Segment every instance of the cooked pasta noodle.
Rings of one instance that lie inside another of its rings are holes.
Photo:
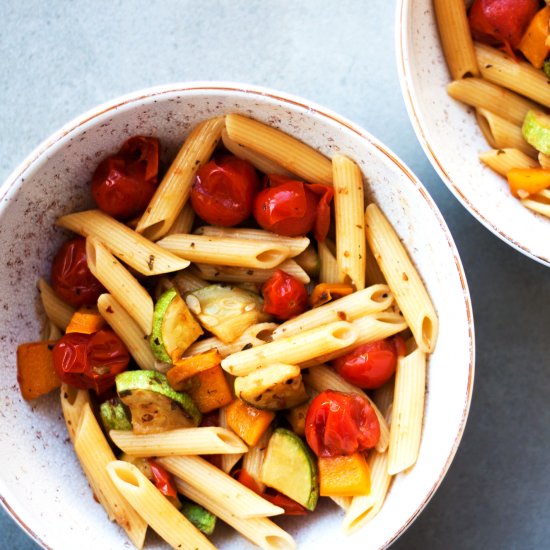
[[[43,278],[39,278],[38,285],[41,301],[47,317],[55,326],[62,330],[65,330],[70,321],[75,310],[74,308],[67,304],[58,296],[50,285]]]

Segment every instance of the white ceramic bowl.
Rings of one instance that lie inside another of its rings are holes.
[[[171,158],[191,127],[205,118],[229,112],[240,112],[282,128],[330,156],[338,150],[357,160],[368,182],[368,196],[379,204],[395,226],[420,271],[438,311],[441,329],[436,351],[430,359],[424,429],[418,464],[408,473],[397,477],[380,514],[363,530],[347,538],[341,531],[342,514],[331,502],[323,503],[315,514],[305,519],[284,518],[281,522],[295,536],[301,548],[316,548],[339,542],[349,548],[375,548],[387,546],[407,528],[434,493],[452,461],[464,429],[472,391],[474,368],[474,335],[470,299],[459,256],[444,220],[424,187],[396,156],[362,129],[336,115],[305,100],[260,88],[222,83],[197,83],[168,86],[142,91],[101,106],[65,126],[30,155],[1,188],[0,215],[0,284],[3,353],[1,358],[0,471],[0,493],[3,504],[35,540],[49,548],[112,549],[129,547],[125,536],[117,526],[109,523],[101,507],[95,503],[70,445],[60,411],[57,393],[28,404],[21,399],[16,379],[15,352],[18,342],[38,340],[40,322],[37,316],[37,277],[48,274],[53,254],[65,236],[52,225],[59,215],[90,206],[89,178],[99,159],[118,148],[128,136],[151,133],[161,139],[163,159]],[[245,548],[244,539],[222,527],[214,542],[225,548]],[[147,542],[148,549],[165,547],[155,537]]]
[[[440,44],[431,0],[398,0],[396,16],[396,45],[398,69],[402,91],[409,115],[419,140],[431,163],[451,191],[470,213],[502,240],[526,255],[550,267],[550,220],[525,208],[510,193],[506,180],[482,164],[478,158],[478,154],[491,148],[484,139],[477,125],[474,110],[447,96],[446,86],[451,80]]]

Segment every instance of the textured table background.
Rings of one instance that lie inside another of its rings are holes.
[[[550,271],[509,248],[475,221],[445,188],[424,155],[411,128],[400,93],[394,55],[394,3],[387,0],[350,1],[164,0],[104,1],[0,0],[0,181],[36,146],[68,120],[101,102],[142,87],[185,80],[229,80],[259,84],[303,96],[328,107],[363,126],[400,155],[426,185],[447,220],[461,254],[471,290],[476,322],[477,362],[474,397],[464,438],[448,475],[428,507],[393,548],[459,549],[464,548],[504,549],[549,548],[550,533],[550,338]],[[28,550],[39,548],[0,509],[0,548]]]

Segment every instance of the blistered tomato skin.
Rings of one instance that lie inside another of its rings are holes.
[[[130,357],[125,345],[113,331],[106,329],[92,334],[68,333],[58,340],[52,351],[55,370],[62,381],[78,389],[94,389],[99,395],[113,386],[116,375],[126,370]]]
[[[349,394],[327,389],[314,398],[308,409],[305,424],[305,434],[308,445],[318,457],[332,457],[352,454],[370,449],[377,444],[380,436],[380,425],[374,410],[366,398],[357,394]]]
[[[218,159],[213,159],[207,163],[199,170],[190,195],[192,206],[197,215],[209,224],[228,227],[236,225],[244,221],[251,215],[254,198],[260,186],[256,171],[251,164],[232,155],[227,155]]]
[[[139,215],[144,211],[154,194],[158,184],[158,152],[159,146],[157,138],[139,136],[135,136],[126,141],[117,154],[108,157],[99,164],[92,177],[92,196],[101,210],[119,220],[126,220]]]
[[[53,260],[51,271],[52,286],[64,301],[75,307],[86,305],[95,305],[99,296],[106,291],[102,284],[98,281],[88,268],[87,262],[85,238],[77,237],[63,244]]]
[[[262,293],[264,300],[263,310],[268,313],[273,315],[279,320],[284,321],[302,313],[308,308],[308,296],[307,289],[301,281],[279,269],[262,285]]]

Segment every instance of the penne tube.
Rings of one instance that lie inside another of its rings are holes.
[[[135,434],[131,431],[111,430],[109,434],[114,443],[123,451],[129,455],[139,457],[216,454],[234,454],[247,452],[248,448],[242,440],[231,431],[218,427],[199,427],[197,428],[189,428],[175,429],[153,434]]]
[[[383,274],[381,270],[367,241],[365,249],[366,265],[365,277],[367,285],[386,284],[387,283]]]
[[[57,340],[61,338],[63,334],[57,326],[52,323],[52,321],[48,319],[44,325],[41,332],[41,336],[42,340]]]
[[[327,243],[328,239],[323,242],[318,242],[318,251],[320,264],[319,281],[321,283],[337,283],[341,281],[345,275],[341,271],[337,261],[330,249]]]
[[[275,162],[247,147],[245,147],[232,140],[229,136],[226,129],[222,130],[222,140],[225,147],[237,157],[247,161],[257,169],[265,174],[274,174],[289,177],[293,177],[293,174]]]
[[[537,109],[537,104],[519,95],[493,83],[481,78],[465,78],[467,79],[456,80],[450,83],[447,88],[448,94],[456,100],[476,108],[480,108],[488,110],[500,117],[507,120],[516,125],[521,126],[528,111],[533,109]]]
[[[197,172],[210,158],[221,137],[221,132],[224,126],[224,117],[217,117],[203,122],[194,128],[184,143],[162,180],[136,228],[137,232],[152,240],[157,240],[167,234],[187,201]]]
[[[290,257],[290,250],[285,246],[271,242],[265,243],[253,240],[209,236],[189,234],[174,234],[157,241],[158,245],[178,256],[193,262],[197,262],[205,264],[255,268],[260,269],[269,269],[274,268]]]
[[[453,79],[461,79],[468,76],[477,76],[479,72],[466,11],[464,0],[434,0],[433,5],[442,46],[449,70]]]
[[[288,248],[291,257],[296,256],[305,250],[311,242],[308,237],[287,237],[270,232],[262,229],[236,228],[209,226],[203,226],[196,229],[195,234],[199,235],[203,235],[211,237],[219,237],[241,239],[260,241],[264,243],[273,243]]]
[[[420,349],[427,352],[432,352],[435,347],[438,331],[438,319],[432,303],[424,285],[405,248],[391,225],[377,206],[373,203],[367,207],[365,215],[367,239],[381,270],[385,277],[398,305],[410,328]]]
[[[538,151],[528,143],[523,136],[521,126],[513,123],[485,109],[479,108],[476,112],[476,117],[481,128],[487,140],[491,146],[498,149],[509,148],[515,148],[532,157],[537,159]]]
[[[75,436],[74,445],[75,452],[88,479],[94,495],[106,510],[111,520],[115,520],[126,532],[133,544],[138,548],[143,548],[148,523],[134,509],[121,494],[109,475],[106,468],[108,464],[116,459],[92,411],[89,402],[83,406],[80,423]]]
[[[129,313],[144,334],[151,334],[152,326],[154,305],[151,297],[148,293],[130,273],[109,251],[97,238],[89,237],[86,240],[86,250],[88,267],[92,273],[102,284],[122,307]]]
[[[304,143],[277,129],[260,122],[238,114],[228,114],[226,118],[226,127],[229,138],[240,145],[248,148],[275,162],[287,170],[309,182],[330,185],[332,181],[332,170],[331,161],[320,153]]]
[[[538,156],[538,160],[541,167],[545,169],[550,169],[550,155],[542,154],[544,153],[539,153]]]
[[[353,497],[339,496],[332,496],[331,499],[336,504],[345,511],[349,509]]]
[[[393,302],[393,297],[387,285],[374,285],[305,312],[281,324],[273,332],[271,339],[275,340],[339,320],[352,321],[369,314],[381,312],[390,307]]]
[[[74,443],[76,433],[85,404],[91,405],[89,390],[77,389],[65,383],[62,383],[60,392],[60,396],[62,411],[66,425],[71,441]]]
[[[111,481],[129,504],[164,540],[174,548],[185,550],[199,550],[208,549],[215,550],[215,546],[155,487],[135,465],[124,461],[114,460],[106,465],[106,472]]]
[[[191,292],[209,285],[210,284],[195,274],[193,267],[181,271],[174,275],[172,279],[173,287],[174,285],[182,296],[187,292]]]
[[[344,321],[340,321],[312,329],[293,336],[287,337],[256,347],[235,353],[223,359],[221,363],[222,368],[231,374],[237,376],[244,376],[261,367],[276,363],[287,363],[298,364],[308,360],[352,345],[357,339],[357,333],[352,324]]]
[[[345,380],[335,371],[331,368],[325,365],[319,365],[311,368],[303,374],[304,383],[318,392],[321,392],[329,389],[346,393],[353,393],[358,394],[367,399],[375,412],[380,424],[380,438],[375,448],[380,452],[385,451],[389,444],[390,432],[388,425],[376,404],[370,398],[365,392]]]
[[[200,489],[175,476],[175,482],[178,492],[202,506],[229,525],[254,544],[265,550],[293,550],[297,547],[291,536],[273,522],[265,517],[249,518],[238,517],[234,514],[230,503],[221,500],[214,495],[205,493]]]
[[[224,454],[220,455],[221,461],[221,468],[225,473],[229,474],[238,461],[243,457],[245,453],[235,453],[231,454]],[[227,422],[227,406],[224,406],[219,409],[219,423],[220,427],[225,429],[229,431],[234,434],[233,430],[229,426]]]
[[[109,216],[98,210],[91,210],[64,215],[56,221],[57,225],[86,237],[91,236],[97,237],[117,258],[144,275],[156,275],[181,270],[188,266],[189,262],[170,253]]]
[[[393,407],[392,415],[393,419],[391,426],[388,462],[388,474],[394,475],[410,467],[416,463],[420,446],[423,419],[426,375],[426,356],[421,350],[417,349],[407,356],[399,358],[396,371]]]
[[[335,218],[337,262],[339,269],[343,275],[340,282],[351,282],[357,290],[362,290],[365,286],[365,266],[366,258],[365,251],[366,243],[364,223],[364,194],[362,177],[360,169],[353,161],[342,155],[337,155],[332,159],[333,175]]]
[[[262,283],[266,281],[275,273],[276,269],[280,269],[296,278],[305,284],[310,283],[310,278],[304,270],[293,260],[289,259],[272,269],[258,269],[242,267],[226,266],[216,266],[199,263],[195,264],[200,273],[200,276],[209,281],[240,283],[246,282],[257,283]]]
[[[524,153],[516,149],[493,149],[479,155],[480,160],[490,168],[502,176],[506,177],[508,172],[513,168],[533,168],[538,166],[538,164],[535,160]]]
[[[64,331],[69,323],[75,311],[73,307],[63,301],[46,281],[41,277],[38,282],[38,288],[42,304],[47,317],[55,326]]]
[[[216,348],[222,357],[226,357],[245,348],[254,347],[265,344],[271,337],[273,330],[277,327],[277,323],[259,323],[251,326],[244,331],[241,336],[232,342],[227,344],[223,342],[217,337],[212,337],[201,340],[191,345],[185,352],[185,356],[189,356],[194,355],[208,351]]]
[[[167,235],[185,233],[190,233],[192,229],[195,217],[194,211],[190,203],[187,203],[180,212],[176,218],[174,222],[166,234]]]
[[[156,360],[152,352],[147,335],[114,297],[109,294],[102,294],[98,299],[98,308],[102,316],[105,320],[124,343],[133,358],[141,369],[148,370],[156,370]]]
[[[521,201],[522,205],[530,209],[531,210],[547,217],[550,217],[550,190],[545,189]]]
[[[550,108],[550,86],[548,78],[544,72],[533,67],[530,63],[513,59],[504,52],[480,43],[475,43],[475,49],[479,66],[483,78],[503,87],[511,90],[545,106]]]
[[[200,457],[182,456],[178,457],[167,457],[158,459],[162,466],[175,476],[181,479],[194,488],[200,491],[206,496],[216,500],[220,505],[231,510],[235,516],[242,518],[264,517],[282,514],[285,510],[270,503],[216,467]]]
[[[246,471],[254,480],[257,484],[260,492],[264,491],[266,486],[261,480],[261,472],[269,440],[272,434],[272,429],[269,427],[261,436],[257,444],[252,447],[250,447],[248,451],[244,456],[242,464],[242,469]]]

